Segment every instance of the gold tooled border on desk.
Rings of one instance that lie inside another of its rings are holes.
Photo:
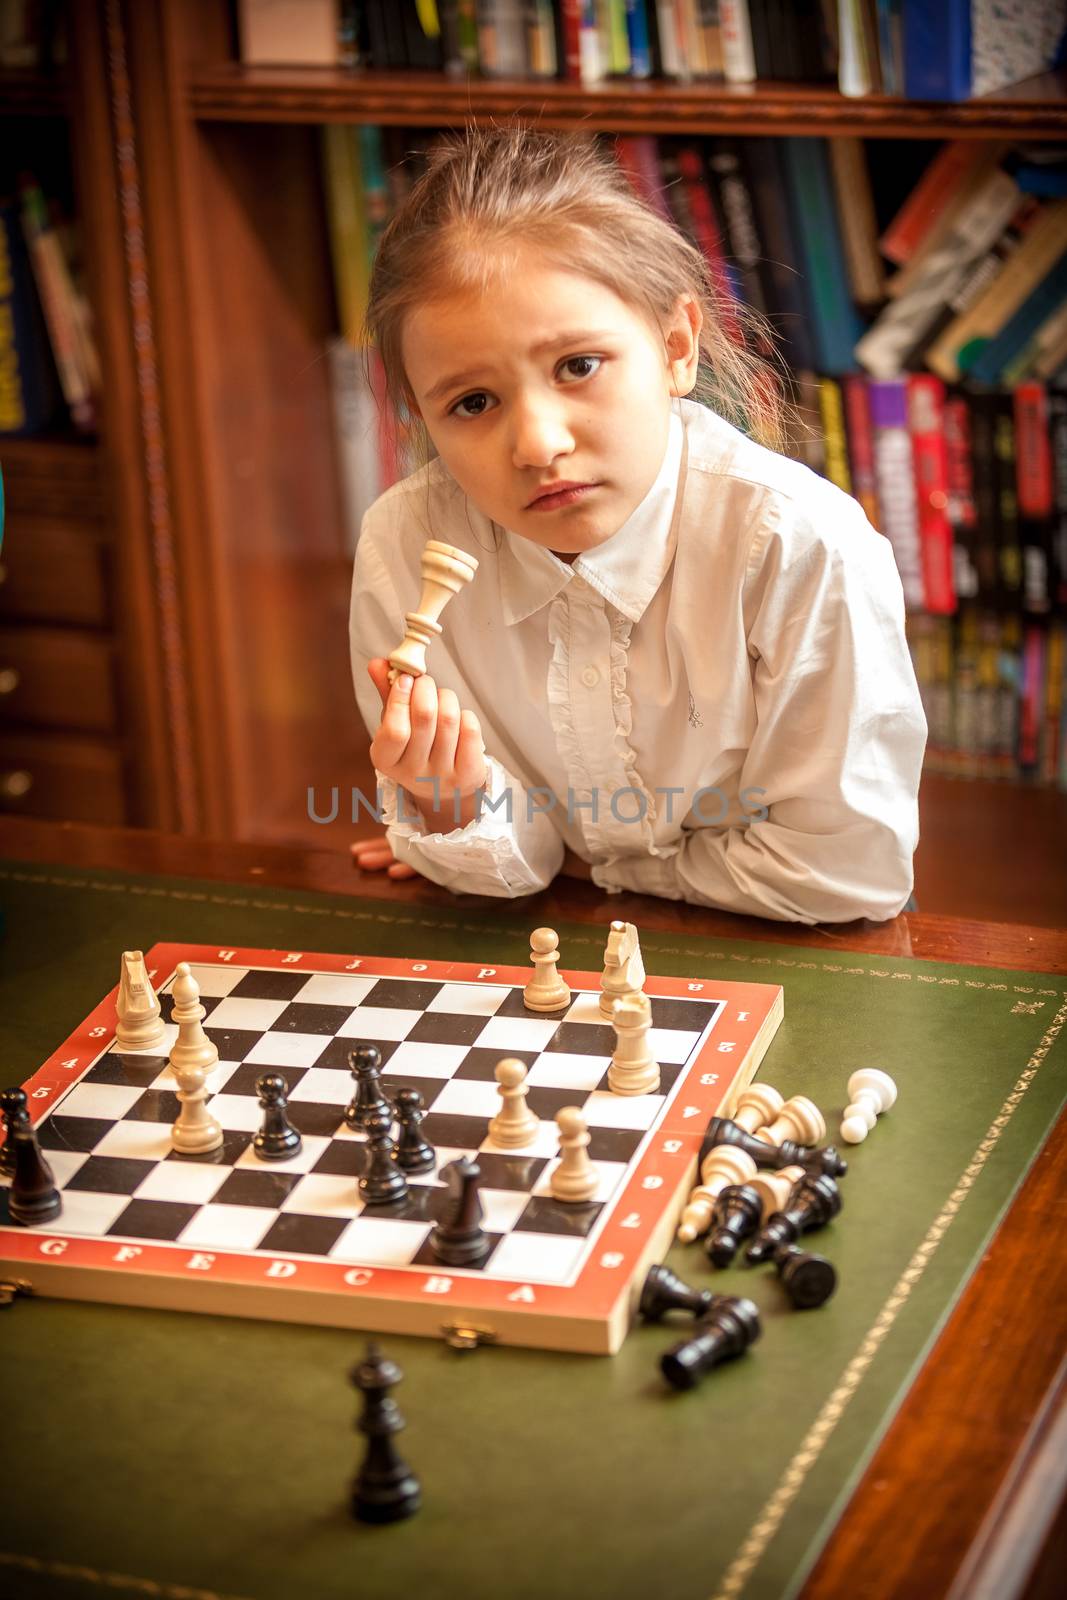
[[[120,893],[263,911],[425,928],[433,930],[499,935],[499,925],[368,910],[269,900],[247,895],[240,896],[174,889],[169,886],[66,877],[51,873],[33,873],[5,868],[0,869],[0,881],[34,883],[106,893]],[[1067,993],[1058,989],[893,970],[802,959],[665,945],[654,932],[646,937],[664,955],[713,959],[751,965],[822,972],[962,988],[1054,996]],[[568,944],[601,947],[604,934],[569,934]],[[924,958],[908,957],[902,959],[915,963]],[[962,962],[933,964],[968,965]]]
[[[711,1600],[737,1600],[767,1549],[883,1343],[995,1147],[1067,1019],[1067,997],[979,1145],[940,1212],[935,1219],[846,1368],[841,1379],[824,1404],[713,1595]]]
[[[83,1582],[122,1593],[130,1593],[148,1596],[152,1600],[236,1600],[236,1597],[176,1584],[164,1583],[128,1575],[101,1571],[86,1566],[49,1560],[7,1552],[0,1552],[0,1567],[12,1568],[41,1576]]]

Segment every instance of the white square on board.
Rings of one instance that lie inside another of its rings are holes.
[[[230,1166],[197,1161],[163,1161],[152,1170],[135,1192],[135,1198],[201,1205],[211,1201],[233,1170]]]
[[[652,1027],[649,1031],[647,1038],[648,1047],[653,1057],[662,1064],[680,1064],[686,1062],[693,1052],[701,1036],[699,1032]]]
[[[223,1091],[208,1102],[207,1110],[220,1124],[224,1130],[236,1132],[257,1132],[264,1114],[255,1095],[228,1094]]]
[[[358,1194],[356,1178],[345,1174],[308,1173],[294,1187],[281,1205],[282,1212],[350,1219],[362,1210],[363,1203]]]
[[[352,1097],[356,1086],[351,1073],[339,1069],[320,1067],[311,1067],[294,1086],[289,1096],[291,1102],[306,1102],[337,1106],[340,1113]]]
[[[468,1053],[468,1046],[431,1043],[407,1040],[400,1044],[386,1065],[386,1073],[441,1079],[450,1078]]]
[[[139,1086],[130,1086],[83,1082],[73,1086],[53,1109],[53,1115],[74,1116],[117,1121],[124,1117],[145,1091]]]
[[[350,1223],[329,1252],[331,1258],[364,1264],[396,1267],[409,1265],[430,1231],[432,1224],[359,1215]]]
[[[531,1065],[527,1077],[528,1084],[532,1087],[539,1086],[573,1090],[577,1093],[586,1094],[594,1090],[603,1077],[610,1063],[610,1057],[577,1053],[573,1054],[560,1052],[543,1054]]]
[[[64,1190],[62,1216],[47,1223],[33,1226],[32,1231],[75,1235],[100,1238],[105,1235],[118,1216],[129,1203],[131,1196],[76,1190]]]
[[[308,1173],[332,1141],[327,1137],[304,1134],[301,1147],[298,1153],[283,1160],[272,1160],[268,1162],[257,1156],[251,1144],[243,1151],[234,1164],[236,1169],[278,1172],[291,1174]]]
[[[248,970],[221,962],[211,965],[191,963],[191,973],[198,985],[201,995],[215,998],[227,996],[247,974]],[[173,990],[173,977],[167,985],[167,991]]]
[[[293,998],[295,1003],[346,1006],[353,1009],[359,1006],[378,979],[354,974],[313,974]]]
[[[208,1203],[196,1214],[178,1237],[181,1244],[236,1250],[255,1249],[277,1218],[277,1210],[272,1208],[216,1203]]]
[[[558,1018],[547,1019],[505,1016],[494,1016],[480,1033],[477,1042],[479,1048],[500,1049],[502,1055],[523,1051],[542,1051],[559,1026]]]
[[[488,1017],[494,1015],[510,991],[507,986],[474,983],[456,984],[445,983],[426,1009],[431,1012],[445,1012]]]
[[[519,1282],[565,1283],[575,1270],[587,1243],[587,1239],[520,1231],[508,1234],[500,1243],[483,1270],[488,1277],[513,1279]]]
[[[172,1124],[165,1122],[151,1122],[129,1119],[117,1123],[107,1132],[95,1148],[94,1154],[105,1156],[157,1161],[165,1160],[172,1150]]]
[[[227,996],[205,1017],[205,1026],[210,1029],[226,1029],[264,1033],[269,1030],[289,1005],[289,1000]]]
[[[632,1096],[617,1095],[607,1091],[597,1091],[590,1095],[581,1108],[589,1126],[621,1128],[636,1130],[645,1130],[651,1127],[664,1102],[662,1094],[651,1094]]]
[[[275,1067],[283,1070],[287,1067],[312,1067],[332,1040],[330,1035],[267,1031],[244,1058],[246,1062],[266,1068]]]
[[[337,1031],[338,1036],[369,1042],[377,1040],[392,1041],[404,1039],[424,1013],[420,1010],[370,1006],[358,1006]]]

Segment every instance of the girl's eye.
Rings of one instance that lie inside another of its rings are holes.
[[[450,415],[471,419],[485,414],[494,402],[485,391],[476,391],[461,398],[450,409]],[[566,359],[561,363],[560,372],[571,368],[571,378],[581,380],[592,377],[602,364],[604,358],[593,355],[580,355]]]

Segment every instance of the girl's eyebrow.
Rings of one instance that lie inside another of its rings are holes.
[[[599,342],[614,336],[607,330],[576,329],[558,334],[537,342],[528,347],[528,354],[535,355],[571,344]],[[473,367],[441,379],[427,391],[426,400],[436,400],[455,388],[473,382],[484,369]]]

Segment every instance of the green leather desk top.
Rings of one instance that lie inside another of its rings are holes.
[[[0,1593],[14,1599],[116,1593],[277,1600],[410,1596],[423,1600],[530,1600],[546,1597],[774,1600],[795,1593],[1058,1111],[1067,1081],[1067,980],[1020,972],[648,933],[641,938],[648,972],[783,983],[786,1015],[759,1075],[785,1093],[809,1094],[836,1129],[850,1072],[862,1064],[885,1068],[899,1083],[899,1102],[849,1158],[842,1215],[811,1242],[838,1266],[839,1293],[820,1311],[793,1312],[772,1270],[736,1268],[714,1274],[698,1250],[675,1247],[667,1260],[691,1282],[754,1298],[764,1321],[761,1342],[685,1396],[664,1388],[656,1358],[685,1328],[638,1326],[612,1359],[503,1348],[458,1353],[434,1341],[392,1337],[382,1341],[406,1374],[395,1396],[408,1422],[399,1443],[423,1484],[423,1510],[411,1521],[378,1530],[353,1523],[346,1510],[349,1481],[362,1452],[347,1373],[363,1342],[342,1331],[30,1298],[0,1313],[6,1400],[0,1516]],[[22,1082],[116,982],[119,952],[165,940],[509,962],[527,960],[529,925],[518,916],[390,906],[381,902],[14,864],[0,870],[0,1027],[7,1082]],[[595,970],[604,942],[597,927],[561,925],[564,964]]]

